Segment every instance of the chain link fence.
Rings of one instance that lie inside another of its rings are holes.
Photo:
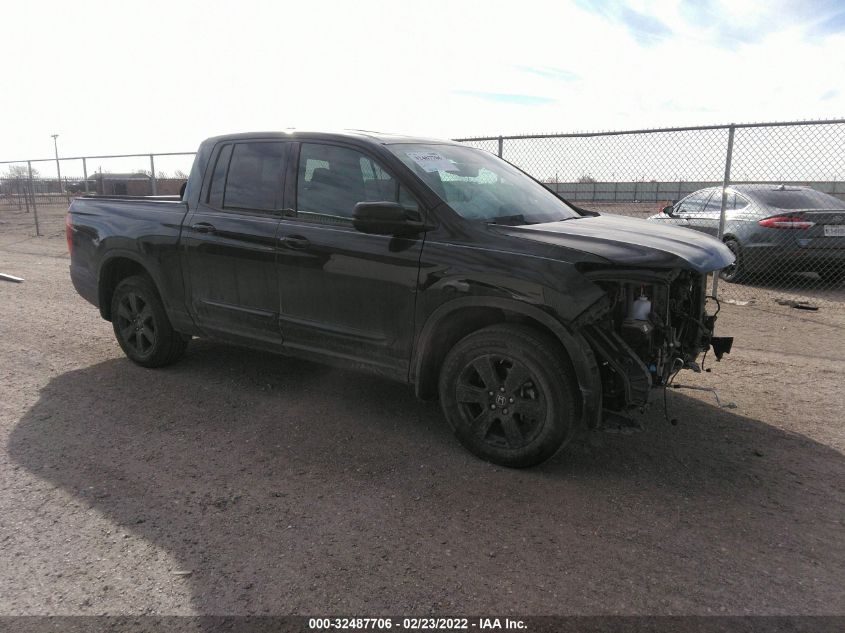
[[[596,211],[637,217],[658,224],[678,226],[721,239],[737,256],[737,263],[712,280],[712,291],[722,297],[740,299],[754,295],[753,288],[774,289],[796,295],[845,299],[845,182],[845,120],[833,120],[545,135],[463,138],[458,141],[496,154],[525,170],[564,198],[581,207]]]
[[[636,217],[658,224],[677,226],[710,235],[725,242],[737,254],[737,263],[711,280],[713,293],[723,298],[744,299],[756,288],[773,289],[795,295],[845,300],[845,182],[845,120],[830,120],[541,135],[465,138],[456,140],[498,155],[524,169],[567,200],[587,209]],[[64,230],[64,214],[73,195],[177,195],[190,170],[194,152],[0,161],[0,230],[58,237]]]
[[[40,159],[0,162],[0,230],[9,234],[30,234],[36,236],[59,236],[63,234],[66,210],[73,197],[81,195],[125,195],[129,196],[178,195],[191,167],[194,152],[121,155]]]

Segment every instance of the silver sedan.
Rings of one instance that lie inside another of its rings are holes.
[[[725,188],[725,223],[722,240],[736,255],[735,263],[721,271],[720,276],[727,281],[738,282],[754,277],[771,276],[784,272],[815,271],[825,280],[840,281],[845,277],[845,202],[834,196],[817,191],[809,187],[766,184],[738,184]],[[712,187],[696,191],[648,219],[652,221],[677,225],[717,236],[719,231],[722,187]]]

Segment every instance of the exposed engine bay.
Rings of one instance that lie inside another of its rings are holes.
[[[583,331],[596,355],[602,381],[602,408],[611,411],[621,411],[644,406],[647,402],[651,388],[667,385],[681,369],[690,369],[699,373],[698,357],[712,346],[717,359],[729,352],[733,339],[714,337],[714,326],[719,309],[717,300],[706,295],[706,276],[688,270],[654,271],[628,271],[623,273],[606,270],[588,275],[606,291],[606,302]]]

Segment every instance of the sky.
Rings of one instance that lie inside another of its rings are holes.
[[[708,0],[440,1],[373,0],[301,2],[267,1],[65,2],[3,2],[3,77],[0,102],[0,160],[50,157],[56,132],[61,156],[195,150],[201,139],[222,133],[282,129],[366,129],[448,138],[483,135],[561,132],[838,117],[845,116],[845,4],[839,0],[799,1]]]

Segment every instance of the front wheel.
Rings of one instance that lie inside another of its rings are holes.
[[[128,358],[139,365],[146,367],[159,367],[173,363],[184,354],[187,346],[187,339],[173,329],[157,291],[151,279],[145,276],[131,276],[118,283],[112,298],[111,311],[113,328],[119,344]]]
[[[441,369],[439,385],[440,400],[445,415],[460,442],[470,451],[482,459],[504,466],[518,468],[534,466],[548,459],[571,439],[576,417],[574,375],[558,343],[550,337],[532,328],[520,325],[504,324],[487,327],[463,338],[448,354]]]

